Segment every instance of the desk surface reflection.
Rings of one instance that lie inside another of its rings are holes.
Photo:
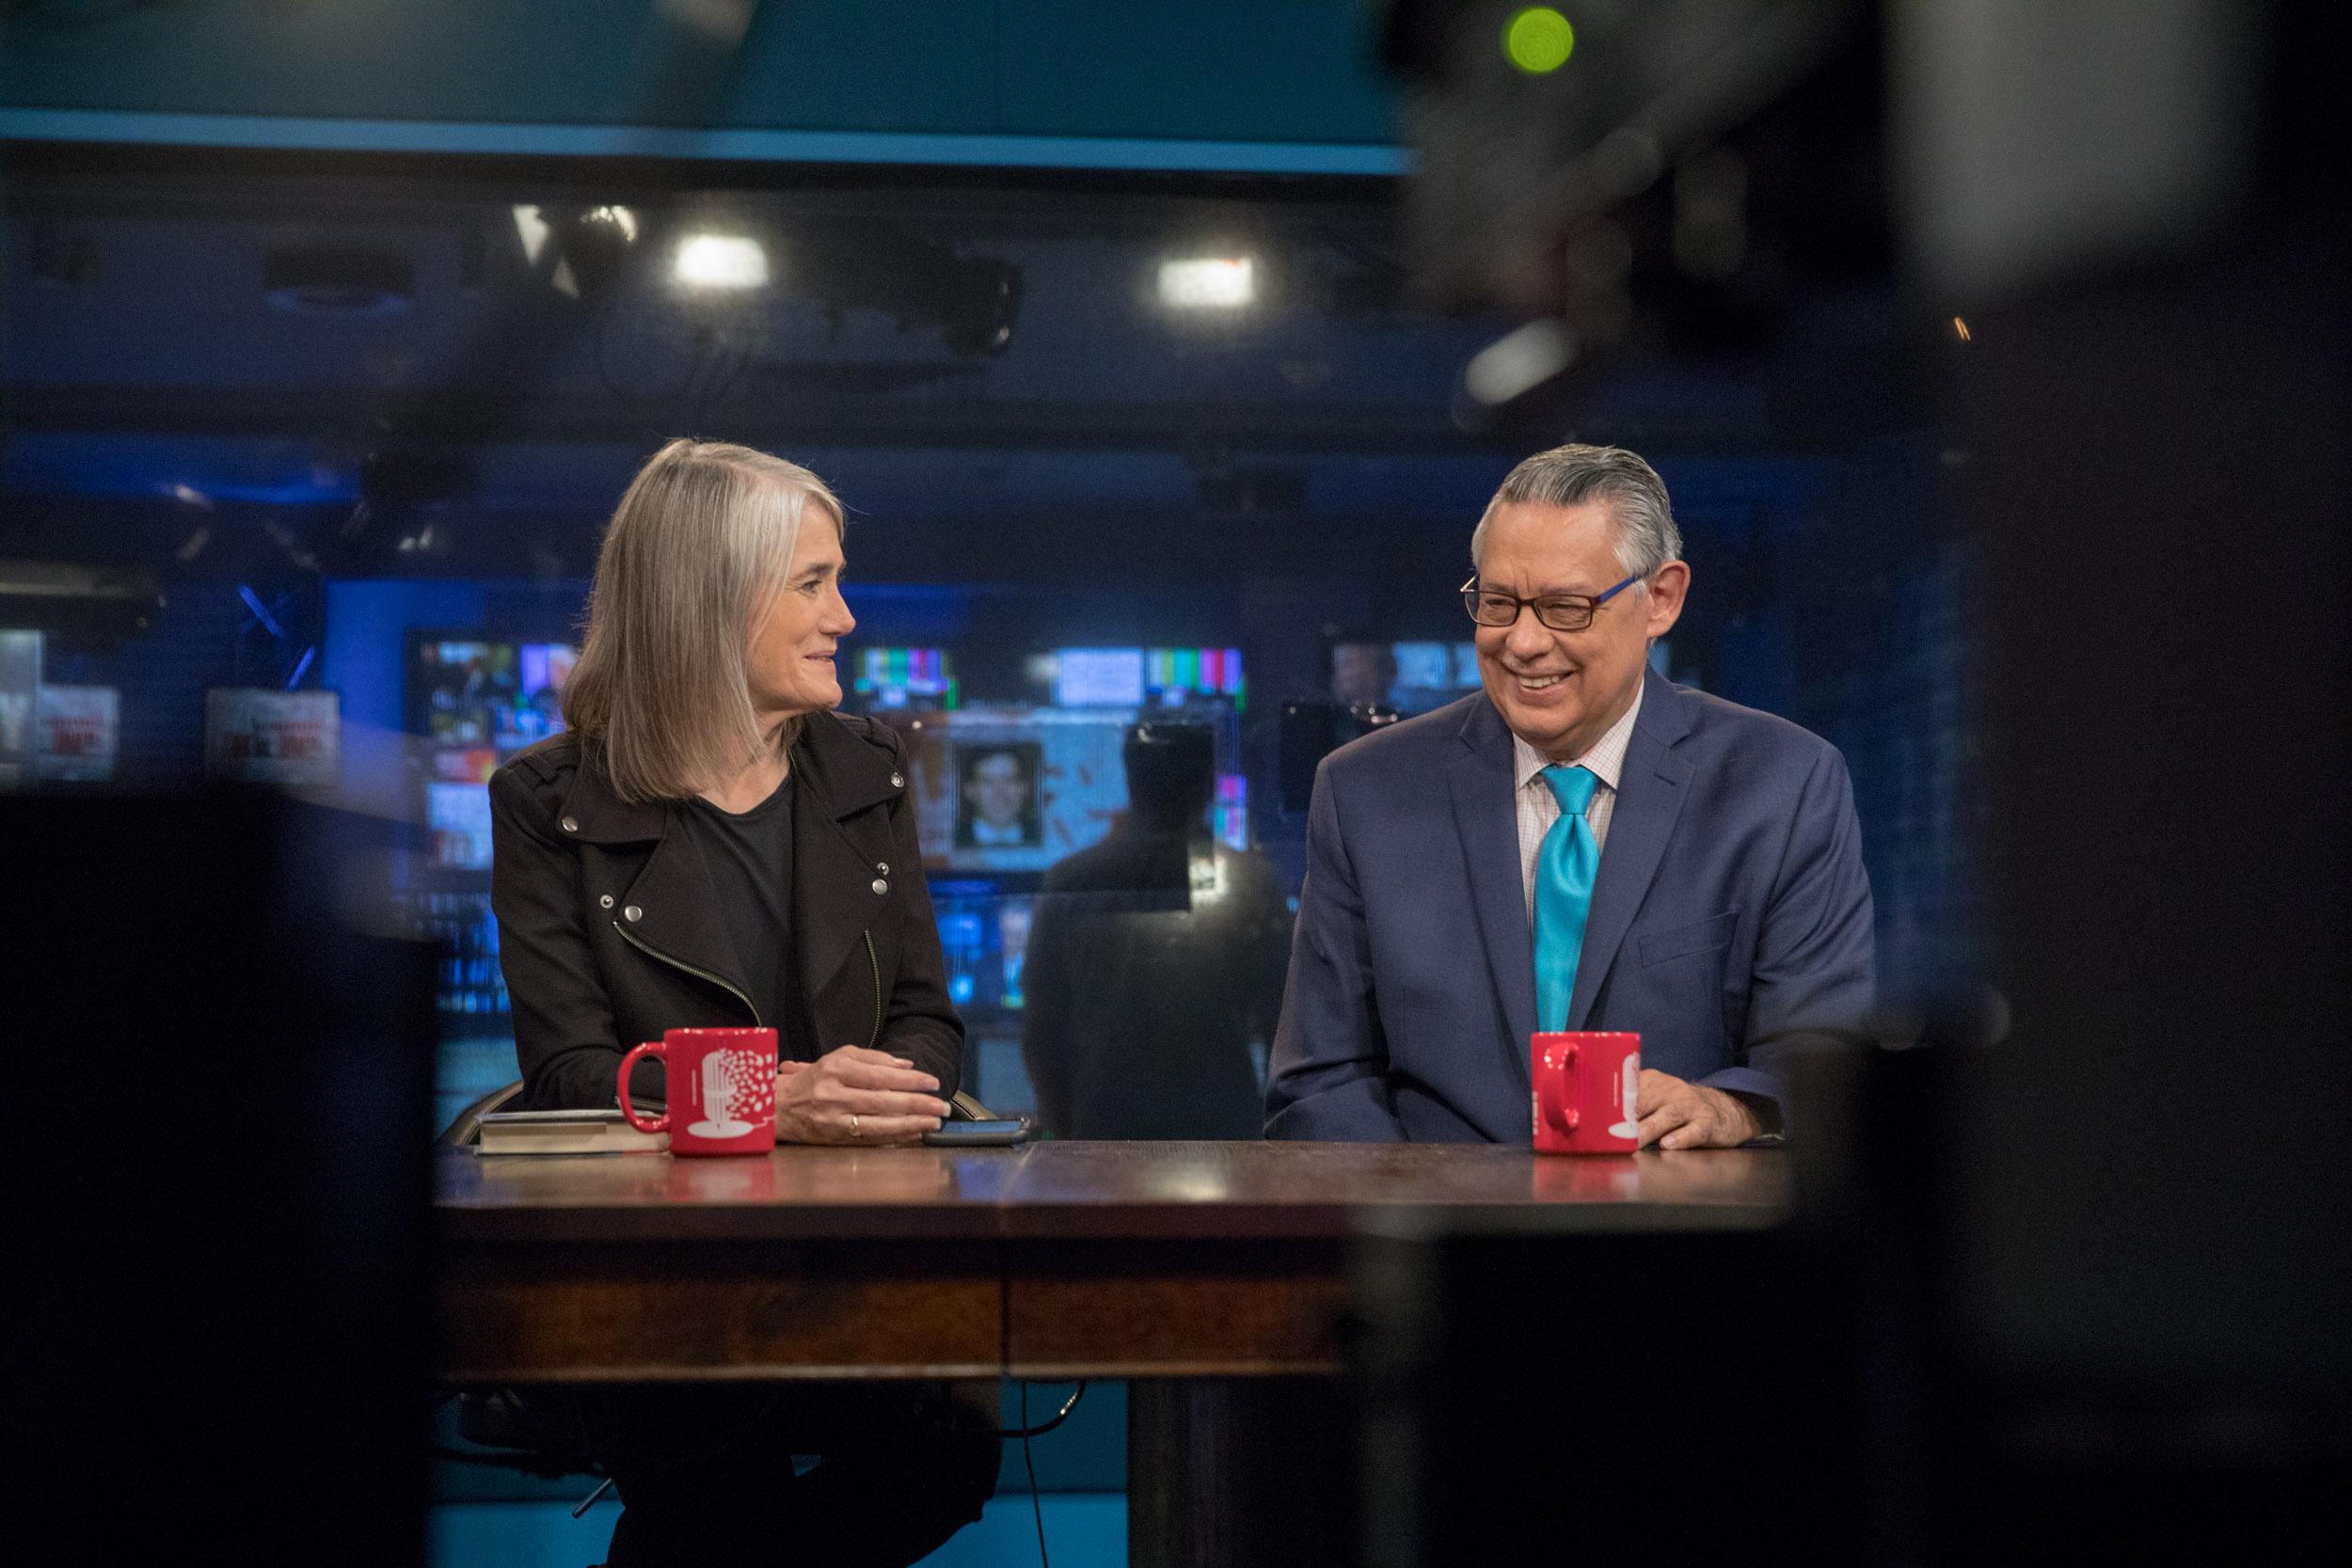
[[[1718,1150],[1618,1156],[1539,1157],[1525,1149],[1483,1146],[1054,1141],[1006,1149],[784,1148],[766,1157],[695,1160],[644,1155],[480,1157],[461,1150],[443,1154],[437,1187],[445,1237],[465,1242],[876,1238],[1327,1238],[1422,1221],[1572,1229],[1746,1227],[1774,1223],[1788,1205],[1787,1157],[1776,1150]]]

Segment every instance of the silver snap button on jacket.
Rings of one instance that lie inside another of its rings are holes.
[[[876,866],[877,872],[884,876],[888,874],[890,868],[886,862],[879,862]]]
[[[609,895],[600,896],[600,906],[608,910],[614,905],[614,898]]]
[[[625,918],[631,922],[636,922],[641,919],[643,911],[641,907],[632,904],[624,908],[623,912]]]
[[[873,892],[878,895],[886,895],[888,888],[887,880],[877,879],[871,884]]]
[[[890,782],[894,787],[903,787],[903,778],[901,774],[894,772],[891,776]]]
[[[577,820],[574,816],[567,816],[562,818],[561,825],[566,832],[576,832],[580,830]]]

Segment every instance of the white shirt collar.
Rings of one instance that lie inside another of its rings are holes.
[[[1581,756],[1570,760],[1570,766],[1581,766],[1593,772],[1602,785],[1613,791],[1617,788],[1626,752],[1645,694],[1646,673],[1627,711]],[[1552,761],[1513,733],[1514,789],[1522,789]]]

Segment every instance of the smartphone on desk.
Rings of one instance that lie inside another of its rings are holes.
[[[922,1144],[932,1147],[1002,1147],[1022,1143],[1031,1137],[1032,1128],[1026,1118],[950,1120],[922,1137]]]

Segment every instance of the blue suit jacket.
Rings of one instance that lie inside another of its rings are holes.
[[[1532,1142],[1529,1037],[1534,1028],[1534,945],[1518,860],[1511,735],[1484,692],[1343,746],[1318,768],[1311,808],[1307,868],[1266,1097],[1270,1138]],[[1774,1049],[1803,1035],[1858,1031],[1871,1004],[1874,960],[1871,904],[1848,774],[1836,748],[1794,724],[1671,684],[1651,673],[1629,747],[1596,884],[1566,1027],[1640,1032],[1645,1066],[1718,1087],[1778,1096]]]

